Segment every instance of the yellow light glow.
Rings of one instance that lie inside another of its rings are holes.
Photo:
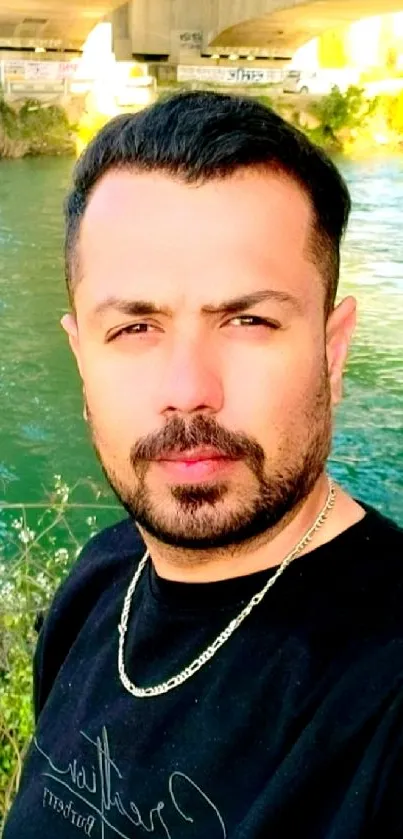
[[[354,66],[375,66],[378,62],[379,46],[379,42],[382,20],[380,16],[376,16],[355,22],[349,27],[348,42],[348,50],[350,63]]]
[[[400,12],[393,15],[393,30],[396,37],[399,38],[403,37],[403,12]]]
[[[341,36],[344,41],[344,48],[346,55],[346,66],[363,71],[370,68],[383,67],[385,62],[385,52],[390,41],[390,49],[396,52],[396,69],[403,68],[403,11],[393,14],[372,16],[358,20],[343,28],[344,32]],[[314,70],[320,69],[321,65],[319,45],[324,46],[319,37],[307,43],[297,50],[291,62],[291,66],[299,69]],[[335,29],[334,34],[340,31]]]

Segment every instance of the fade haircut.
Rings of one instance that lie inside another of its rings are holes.
[[[338,284],[340,263],[340,245],[348,220],[351,204],[348,189],[339,171],[326,154],[312,143],[302,132],[291,125],[271,109],[250,98],[207,92],[180,93],[158,102],[140,112],[121,115],[113,119],[97,134],[76,164],[72,187],[65,204],[66,231],[65,250],[66,278],[70,301],[73,305],[75,287],[79,280],[78,242],[81,222],[93,190],[104,175],[112,170],[128,170],[140,172],[160,172],[189,184],[202,184],[215,179],[224,179],[245,168],[260,168],[286,175],[299,185],[309,199],[312,210],[312,230],[308,245],[311,259],[319,269],[325,288],[325,316],[333,309]]]

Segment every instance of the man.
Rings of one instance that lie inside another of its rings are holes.
[[[355,301],[350,296],[335,306],[341,240],[350,207],[348,191],[333,163],[301,134],[256,102],[209,93],[192,93],[172,98],[138,114],[119,117],[102,130],[80,160],[67,204],[67,278],[72,311],[62,319],[83,381],[86,416],[104,472],[130,517],[91,540],[56,599],[41,633],[35,664],[36,733],[25,766],[20,791],[5,830],[5,839],[71,839],[76,836],[238,839],[368,839],[403,836],[403,598],[402,533],[397,526],[335,485],[326,475],[334,408],[341,399],[343,370],[355,322]]]

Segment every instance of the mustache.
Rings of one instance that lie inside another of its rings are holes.
[[[132,448],[130,458],[133,466],[175,453],[179,453],[192,449],[202,447],[211,447],[217,450],[219,454],[234,459],[244,459],[253,464],[255,468],[263,464],[265,457],[264,451],[258,442],[241,432],[230,432],[219,424],[213,417],[199,414],[190,421],[176,415],[167,422],[163,429],[138,440]]]

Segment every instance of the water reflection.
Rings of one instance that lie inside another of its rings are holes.
[[[403,189],[403,159],[395,157],[371,162],[343,162],[342,167],[353,194],[353,213],[343,252],[341,295],[353,294],[357,297],[359,314],[357,331],[350,357],[346,382],[346,398],[338,413],[334,455],[334,471],[348,486],[353,493],[381,508],[386,513],[403,522],[403,439],[402,428],[403,406],[403,232],[400,218]]]

